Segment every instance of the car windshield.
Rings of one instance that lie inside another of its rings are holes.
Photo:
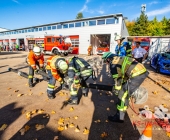
[[[100,44],[99,47],[105,48],[106,46],[107,48],[107,44]]]

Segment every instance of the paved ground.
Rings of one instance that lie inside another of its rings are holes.
[[[107,121],[107,116],[115,113],[116,109],[115,103],[117,99],[115,95],[112,96],[105,91],[89,90],[88,97],[82,96],[79,106],[67,106],[61,111],[62,102],[68,98],[70,94],[66,94],[67,92],[63,95],[61,91],[56,94],[56,98],[49,101],[45,93],[46,91],[47,83],[43,81],[39,83],[32,89],[29,88],[27,84],[27,79],[23,78],[12,72],[8,72],[8,67],[19,69],[22,71],[29,72],[25,62],[26,52],[11,53],[7,54],[2,52],[0,55],[0,92],[1,97],[0,100],[0,128],[3,124],[7,124],[7,128],[0,132],[0,139],[3,140],[51,140],[55,139],[64,140],[98,140],[102,139],[109,140],[138,140],[145,126],[145,122],[149,120],[141,120],[129,107],[125,123],[121,124],[112,123]],[[143,107],[144,105],[148,105],[152,109],[156,106],[163,104],[170,106],[170,97],[169,93],[149,79],[147,78],[142,85],[144,87],[148,90],[149,94],[148,101],[142,105],[135,105],[135,109],[138,113],[138,109]],[[102,83],[108,85],[112,85],[112,79],[108,75],[108,68],[104,65],[103,67],[98,69],[97,78],[96,83]],[[153,140],[168,140],[167,134],[154,123]],[[147,66],[150,72],[150,77],[161,83],[163,79],[164,86],[169,87],[168,76],[157,74]],[[61,117],[65,118],[64,125],[74,123],[75,127],[71,128],[69,126],[67,130],[58,131],[58,121]],[[30,119],[25,118],[29,111],[33,111]],[[23,136],[20,131],[24,126],[27,130]],[[89,134],[82,134],[85,127],[89,130]],[[46,127],[36,131],[36,126],[41,128],[40,124]],[[75,128],[78,125],[80,132],[75,132]],[[84,55],[81,56],[87,59],[91,58]],[[95,83],[91,78],[87,81]],[[158,94],[153,94],[154,90],[158,92]],[[137,123],[135,128],[132,122]],[[70,111],[71,107],[73,107],[74,111]],[[42,108],[44,112],[40,111]],[[59,86],[57,83],[56,88]],[[49,56],[45,56],[47,59]]]

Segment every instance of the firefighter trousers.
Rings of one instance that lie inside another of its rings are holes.
[[[28,81],[29,85],[32,85],[33,84],[34,70],[29,64],[29,72]],[[44,80],[48,81],[46,80],[48,80],[47,77],[42,76]],[[40,69],[39,64],[37,61],[36,64]],[[44,72],[46,72],[44,68],[42,68]]]
[[[146,78],[147,77],[149,73],[147,72],[146,72],[142,74],[131,78],[126,82],[122,84],[122,87],[118,94],[117,110],[125,113],[129,104],[129,98],[131,97],[132,93],[136,91]]]
[[[55,83],[56,85],[56,80],[53,76],[51,72],[51,70],[47,70],[48,75],[50,79],[49,80],[47,90],[47,94],[53,94],[54,93]]]

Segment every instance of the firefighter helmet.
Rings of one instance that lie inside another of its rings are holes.
[[[105,52],[102,57],[102,59],[106,60],[108,58],[113,58],[115,55],[116,57],[116,55],[110,52]]]
[[[121,35],[116,35],[115,37],[115,41],[120,40],[122,40],[126,38],[119,36]]]
[[[66,73],[68,69],[68,65],[67,62],[62,59],[58,61],[56,65],[56,66],[59,70],[61,73],[65,74]]]
[[[33,51],[35,54],[35,55],[39,56],[41,53],[40,47],[35,46],[33,49]]]

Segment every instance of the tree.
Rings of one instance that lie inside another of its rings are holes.
[[[147,36],[148,34],[148,30],[147,32],[148,26],[148,21],[149,23],[147,15],[146,16],[144,12],[141,12],[141,14],[139,18],[136,19],[138,20],[136,20],[133,28],[131,33],[133,34],[131,35],[138,36]]]
[[[164,16],[162,20],[161,21],[163,27],[164,33],[164,35],[168,35],[168,25],[169,27],[168,19]]]
[[[81,12],[79,12],[76,17],[76,19],[82,19],[83,17],[83,13]]]
[[[125,23],[129,33],[129,35],[132,35],[132,30],[134,26],[135,22],[136,21],[126,21]]]
[[[166,35],[170,35],[170,20],[169,18],[167,22]]]

